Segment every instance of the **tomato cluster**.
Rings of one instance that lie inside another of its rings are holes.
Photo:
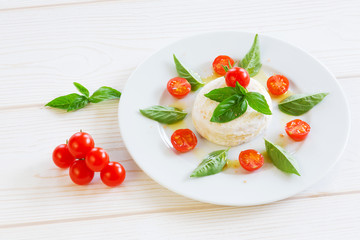
[[[79,185],[84,185],[88,184],[92,181],[95,172],[100,172],[100,177],[103,183],[111,187],[119,185],[124,181],[126,174],[124,167],[118,162],[109,162],[109,156],[105,150],[95,146],[94,140],[90,134],[81,131],[72,135],[67,143],[57,146],[53,152],[52,158],[56,166],[60,168],[69,168],[69,174],[72,181]]]

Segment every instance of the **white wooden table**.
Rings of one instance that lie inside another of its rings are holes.
[[[183,0],[179,1],[131,0],[118,1],[110,0],[0,0],[0,162],[0,239],[252,239],[360,239],[360,155],[359,151],[360,117],[360,0],[237,1],[233,0],[213,1]],[[201,203],[175,194],[157,184],[141,171],[130,157],[122,141],[117,122],[117,112],[118,100],[90,105],[84,109],[71,113],[45,108],[44,104],[55,97],[76,91],[71,83],[75,81],[82,83],[92,91],[104,85],[122,90],[130,74],[142,60],[165,45],[196,33],[223,29],[253,31],[278,37],[303,48],[323,62],[336,76],[345,91],[351,108],[352,128],[350,139],[344,154],[339,162],[327,177],[308,190],[283,201],[255,207],[225,207]],[[70,180],[66,170],[60,170],[53,165],[51,155],[54,147],[63,142],[81,128],[93,135],[97,145],[107,149],[112,160],[120,161],[127,170],[127,179],[121,187],[113,188],[105,187],[97,177],[89,186],[76,186]]]

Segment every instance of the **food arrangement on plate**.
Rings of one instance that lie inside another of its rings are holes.
[[[219,55],[213,62],[212,66],[214,74],[206,85],[199,75],[183,64],[177,57],[173,55],[175,67],[179,76],[171,79],[167,82],[167,91],[175,100],[187,98],[188,94],[197,94],[192,103],[191,113],[177,107],[169,105],[155,105],[140,110],[141,114],[164,125],[164,127],[176,124],[191,116],[193,126],[196,132],[186,128],[175,129],[170,138],[171,145],[178,153],[185,153],[197,148],[198,139],[197,134],[206,141],[226,147],[220,150],[209,152],[198,166],[190,175],[190,177],[201,177],[216,174],[224,170],[228,162],[228,151],[233,147],[248,143],[261,135],[274,124],[282,124],[272,120],[272,110],[277,107],[283,115],[295,116],[283,127],[288,137],[294,141],[304,141],[310,131],[310,125],[305,121],[295,118],[309,111],[326,97],[329,93],[289,93],[289,88],[291,84],[287,77],[280,74],[275,74],[267,79],[266,84],[253,78],[260,72],[262,65],[260,61],[260,42],[256,34],[253,44],[243,59],[237,61],[227,55]],[[266,156],[277,168],[286,173],[300,175],[295,159],[286,149],[274,143],[272,139],[263,139],[266,151]],[[238,160],[241,167],[250,172],[260,169],[264,163],[264,155],[259,150],[250,148],[238,153]],[[273,102],[278,102],[277,106]]]

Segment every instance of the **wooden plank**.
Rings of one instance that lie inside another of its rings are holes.
[[[81,4],[92,4],[96,3],[113,1],[115,0],[50,0],[52,1],[46,0],[31,0],[33,1],[22,0],[14,1],[0,0],[0,11],[6,11],[23,10],[37,8],[48,8],[52,7],[71,6],[75,6]]]
[[[360,70],[357,65],[360,54],[360,32],[354,31],[360,23],[360,18],[356,15],[360,7],[360,1],[347,1],[338,6],[337,2],[320,1],[313,3],[298,1],[284,3],[280,0],[262,3],[251,1],[239,3],[227,0],[223,2],[193,1],[186,0],[169,3],[165,1],[140,2],[136,1],[105,2],[97,4],[81,4],[81,15],[76,6],[68,6],[3,12],[0,26],[3,36],[0,40],[0,77],[2,85],[0,92],[1,107],[7,107],[16,105],[25,106],[36,104],[40,105],[59,95],[74,91],[72,81],[79,81],[94,90],[101,85],[108,85],[121,89],[132,71],[145,58],[158,49],[175,40],[201,32],[221,30],[235,30],[256,31],[274,36],[304,48],[318,58],[338,77],[353,77],[360,76]],[[202,8],[203,16],[199,17],[198,9]],[[242,9],[247,14],[239,14],[238,9]]]
[[[360,199],[360,194],[345,196],[337,196],[322,198],[285,201],[263,206],[236,208],[232,207],[208,206],[195,209],[180,208],[175,210],[171,209],[165,212],[149,213],[130,215],[120,213],[105,217],[96,217],[85,220],[62,222],[49,222],[44,225],[30,225],[0,229],[1,236],[5,239],[53,239],[56,235],[56,239],[81,239],[202,239],[266,239],[270,240],[293,239],[327,239],[331,240],[344,239],[360,239],[360,231],[358,227],[360,219],[360,207],[358,203]],[[111,208],[117,204],[110,200],[107,208]]]

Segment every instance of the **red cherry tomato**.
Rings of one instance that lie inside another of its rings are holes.
[[[186,152],[191,150],[194,149],[197,144],[197,138],[195,134],[189,129],[178,129],[172,134],[171,138],[171,142],[173,146],[177,151],[182,152]]]
[[[109,162],[103,169],[100,173],[100,176],[103,183],[110,187],[114,187],[121,184],[124,180],[126,175],[126,172],[124,168],[120,163],[116,162]]]
[[[74,157],[78,159],[85,158],[86,154],[94,147],[94,141],[90,134],[83,132],[77,132],[71,136],[69,140],[68,145],[69,150]]]
[[[310,127],[308,123],[299,119],[296,119],[291,121],[286,124],[285,130],[289,137],[296,141],[301,141],[305,139],[310,131]]]
[[[53,152],[52,158],[56,166],[57,166],[60,168],[68,168],[71,164],[71,163],[75,161],[75,158],[69,151],[67,144],[61,144],[55,148]]]
[[[234,60],[228,56],[224,55],[219,55],[221,56],[216,57],[214,61],[213,62],[213,68],[216,73],[223,76],[227,73],[226,72],[223,66],[227,66],[230,69],[234,64]],[[231,66],[229,66],[229,61],[230,63]]]
[[[177,77],[170,79],[167,84],[167,89],[170,94],[175,97],[180,99],[185,97],[191,91],[191,87],[190,83],[184,78]]]
[[[236,86],[236,82],[240,82],[238,83],[245,88],[249,85],[250,79],[250,77],[248,73],[245,69],[238,67],[233,67],[226,73],[225,78],[227,86],[231,87],[235,87]]]
[[[287,92],[289,87],[289,82],[287,78],[285,76],[281,75],[273,75],[275,76],[271,76],[267,81],[267,86],[270,93],[274,95],[281,95]]]
[[[85,159],[86,164],[89,169],[95,172],[100,172],[109,162],[109,157],[107,153],[104,149],[98,147],[94,147],[86,156]]]
[[[69,173],[71,180],[76,184],[81,185],[85,185],[91,182],[94,176],[94,172],[87,167],[85,161],[83,160],[75,160],[77,161],[73,162],[71,166],[70,165]]]
[[[261,154],[255,150],[251,149],[243,151],[239,154],[239,160],[240,164],[245,170],[249,171],[253,171],[258,169],[263,166],[264,162],[264,158],[262,154]]]

